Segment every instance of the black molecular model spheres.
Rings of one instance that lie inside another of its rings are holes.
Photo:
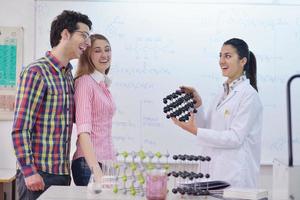
[[[183,154],[185,155],[173,155],[173,160],[175,161],[179,161],[180,164],[183,165],[187,164],[187,162],[194,163],[192,164],[197,164],[198,168],[196,171],[186,171],[186,169],[171,171],[168,174],[168,176],[173,176],[176,180],[177,178],[177,183],[172,190],[173,193],[176,194],[178,193],[182,195],[190,195],[195,196],[210,195],[210,193],[209,189],[210,189],[208,181],[204,181],[202,180],[207,180],[210,178],[209,169],[208,165],[211,160],[212,159],[208,156],[201,156],[189,155]],[[201,171],[203,169],[207,169],[203,171]],[[204,165],[205,162],[205,167]]]
[[[163,108],[164,113],[165,113],[167,118],[175,117],[176,118],[180,121],[185,122],[183,121],[188,121],[190,116],[190,112],[196,113],[197,111],[194,106],[196,102],[193,98],[193,94],[191,93],[186,93],[180,90],[177,90],[177,91],[171,94],[166,96],[163,100],[163,103],[167,105]]]

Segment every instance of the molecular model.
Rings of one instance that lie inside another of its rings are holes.
[[[209,163],[212,159],[208,156],[202,156],[188,155],[184,154],[186,155],[173,155],[173,160],[177,161],[180,165],[181,166],[183,166],[188,163],[188,162],[197,166],[197,169],[189,172],[182,168],[176,171],[172,171],[168,173],[168,176],[173,176],[176,180],[174,183],[174,187],[171,191],[175,194],[188,195],[198,196],[205,195],[210,195],[209,187],[209,183],[208,181],[210,177],[209,170]]]
[[[130,194],[134,196],[136,195],[145,196],[145,187],[146,175],[147,171],[157,169],[163,169],[167,171],[169,168],[168,159],[171,155],[169,153],[163,154],[159,152],[154,153],[150,152],[146,153],[142,150],[138,152],[131,152],[123,151],[125,152],[116,153],[117,159],[118,161],[113,164],[112,168],[113,173],[112,178],[109,179],[111,188],[114,193],[122,192],[124,194]],[[109,176],[111,176],[112,172],[111,174],[104,173],[103,179],[105,180]]]
[[[198,111],[194,108],[194,104],[196,103],[193,99],[193,95],[190,93],[184,93],[183,91],[177,90],[177,91],[163,98],[163,103],[167,105],[163,108],[164,113],[165,113],[167,118],[175,117],[176,118],[180,121],[188,121],[190,116],[190,112],[196,113]]]

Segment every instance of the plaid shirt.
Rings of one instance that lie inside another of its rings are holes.
[[[61,66],[56,58],[47,51],[46,56],[32,63],[21,72],[16,101],[15,113],[12,134],[13,143],[17,159],[22,172],[25,177],[31,176],[39,170],[54,174],[69,174],[70,170],[70,163],[69,159],[70,149],[70,142],[74,117],[74,103],[73,99],[74,89],[74,84],[73,77],[71,72],[72,68],[71,63],[66,67]]]

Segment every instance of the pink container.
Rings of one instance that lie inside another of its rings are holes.
[[[146,182],[146,196],[147,200],[165,200],[167,195],[167,176],[165,172],[165,170],[152,170],[147,173]]]

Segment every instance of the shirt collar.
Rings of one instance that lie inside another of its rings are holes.
[[[107,86],[108,87],[110,86],[111,82],[111,80],[107,75],[103,74],[100,72],[96,70],[91,74],[91,76],[97,83],[104,82]]]
[[[233,81],[229,84],[227,82],[223,83],[224,91],[227,95],[228,94],[239,85],[239,84],[247,79],[245,75],[243,75],[239,77]]]
[[[68,72],[66,71],[70,71],[72,70],[72,66],[69,62],[67,65],[68,66],[63,66],[57,58],[49,51],[46,52],[46,57],[53,63],[54,67],[59,69],[59,70],[63,72],[63,71]]]

